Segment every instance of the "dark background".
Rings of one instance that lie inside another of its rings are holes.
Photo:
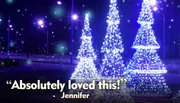
[[[17,44],[11,48],[11,52],[20,52],[24,53],[28,52],[38,54],[44,54],[45,48],[46,39],[46,35],[41,28],[38,28],[36,23],[38,19],[44,19],[46,22],[46,26],[48,26],[49,34],[49,44],[50,54],[57,54],[56,48],[59,43],[63,42],[67,44],[67,50],[66,55],[69,55],[70,36],[71,30],[71,9],[72,5],[71,0],[61,0],[62,4],[57,6],[57,0],[15,0],[11,3],[6,2],[12,0],[0,0],[0,19],[2,20],[0,23],[0,38],[1,43],[0,50],[3,51],[7,51],[7,37],[8,33],[7,29],[8,25],[8,18],[10,15],[11,21],[12,26],[13,24],[13,29],[10,33],[12,42],[17,40]],[[155,24],[153,26],[157,40],[161,47],[158,51],[159,55],[163,58],[163,50],[166,45],[166,58],[180,58],[180,0],[158,0],[158,11],[154,11]],[[98,54],[102,45],[103,39],[105,37],[107,24],[106,22],[109,4],[109,0],[74,0],[74,13],[77,13],[79,17],[78,21],[74,22],[74,56],[76,56],[80,43],[81,30],[83,25],[84,14],[89,11],[91,15],[90,22],[93,38],[93,44],[95,49]],[[140,25],[136,23],[137,21],[141,7],[142,0],[118,0],[118,6],[120,13],[121,18],[121,22],[120,26],[125,50],[123,54],[124,58],[131,58],[135,50],[131,49],[132,44],[137,33],[137,31]],[[52,9],[58,8],[56,12]],[[165,16],[165,21],[163,21],[163,16]],[[163,40],[165,40],[165,45],[163,45]],[[22,43],[24,40],[24,44]],[[61,12],[57,11],[60,10]]]

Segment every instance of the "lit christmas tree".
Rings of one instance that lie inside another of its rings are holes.
[[[78,54],[77,59],[79,59],[78,65],[77,66],[71,77],[72,80],[80,80],[97,79],[98,77],[98,73],[95,65],[94,62],[96,59],[97,58],[94,52],[94,49],[93,48],[91,38],[92,40],[91,31],[91,30],[89,26],[89,16],[90,15],[86,14],[84,23],[84,27],[82,31],[82,35],[81,37],[82,41]]]
[[[107,20],[108,26],[106,32],[106,34],[101,51],[103,55],[102,66],[101,65],[100,75],[104,78],[117,78],[122,76],[124,68],[124,61],[122,59],[121,53],[124,51],[121,35],[119,27],[120,21],[119,12],[117,6],[117,0],[110,0],[110,6],[109,12],[107,18],[109,19]]]
[[[134,42],[132,48],[136,49],[136,52],[133,57],[130,61],[127,67],[127,70],[129,70],[125,73],[130,73],[131,77],[131,81],[129,84],[129,86],[131,86],[135,87],[135,92],[136,96],[161,96],[165,96],[169,95],[170,91],[168,87],[162,74],[167,72],[165,66],[158,55],[156,51],[156,49],[159,49],[160,47],[156,40],[156,37],[154,36],[154,32],[151,25],[154,23],[153,15],[150,4],[150,0],[143,0],[142,7],[139,18],[138,17],[138,22],[141,26],[138,32]]]
[[[115,82],[119,79],[122,78],[124,70],[124,62],[121,55],[122,54],[124,50],[120,31],[119,27],[120,21],[119,12],[117,6],[117,0],[110,0],[110,7],[107,19],[108,26],[106,32],[106,34],[101,51],[104,57],[102,61],[102,63],[100,73],[101,79],[106,79],[106,82]],[[130,91],[127,87],[126,89],[126,83],[124,82],[125,83],[121,83],[120,89],[114,89],[116,90],[108,89],[100,89],[97,87],[92,93],[91,103],[134,103],[134,101],[129,92]]]
[[[172,99],[172,103],[180,103],[180,90]]]
[[[132,98],[130,94],[131,90],[130,89],[126,87],[126,83],[122,83],[120,86],[120,89],[115,90],[107,89],[101,90],[103,89],[99,90],[101,89],[95,89],[92,93],[91,99],[91,103],[135,103],[134,99]]]

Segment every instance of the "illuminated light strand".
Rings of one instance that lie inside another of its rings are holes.
[[[93,48],[91,38],[92,40],[91,31],[91,30],[89,26],[89,18],[87,14],[86,14],[84,22],[84,27],[82,31],[82,37],[81,35],[82,42],[80,46],[80,48],[78,54],[77,59],[79,59],[78,64],[75,69],[75,70],[72,74],[71,79],[74,80],[78,81],[81,80],[85,81],[88,80],[97,79],[99,77],[98,74],[96,67],[94,63],[94,59],[95,61],[97,57],[95,53],[94,54],[94,50]]]
[[[142,49],[153,49],[151,48],[155,49],[159,49],[161,47],[157,46],[133,46],[133,48]]]
[[[134,91],[135,96],[139,96],[143,97],[141,96],[148,97],[162,97],[169,96],[171,92],[167,85],[165,80],[163,76],[160,74],[140,74],[136,75],[138,74],[134,75],[136,74],[132,75],[131,76],[132,79],[131,82],[128,84],[131,85],[135,86],[135,93]]]
[[[167,73],[167,70],[131,70],[127,72],[131,72],[131,74],[137,74],[135,73],[142,74],[158,74]]]
[[[127,67],[127,70],[148,70],[146,71],[151,70],[166,70],[165,66],[161,60],[160,59],[157,53],[156,54],[156,50],[150,49],[137,49],[134,55],[133,54],[133,58],[130,61]]]
[[[110,0],[109,12],[107,18],[109,19],[107,20],[108,26],[106,30],[106,33],[105,38],[103,42],[103,46],[101,48],[101,52],[103,55],[102,63],[100,72],[99,73],[101,76],[101,78],[118,78],[122,76],[124,69],[124,60],[123,62],[121,54],[124,50],[124,49],[121,36],[119,35],[121,35],[119,27],[120,21],[119,12],[117,8],[117,0]]]

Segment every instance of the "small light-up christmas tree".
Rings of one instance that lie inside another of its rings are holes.
[[[111,1],[109,8],[110,6],[109,12],[107,18],[109,19],[107,20],[108,26],[106,32],[106,34],[101,51],[103,55],[102,66],[101,65],[100,75],[104,78],[118,78],[122,76],[124,69],[124,62],[121,55],[124,50],[120,31],[119,27],[120,21],[119,12],[117,6],[117,0],[110,0],[110,3]]]
[[[96,59],[97,58],[92,45],[92,41],[91,41],[92,39],[91,30],[89,26],[89,14],[86,14],[84,23],[84,27],[82,31],[82,35],[81,37],[82,41],[78,54],[77,59],[79,59],[78,65],[77,66],[71,77],[72,80],[82,80],[97,79],[98,77],[98,73],[95,65],[94,62]]]
[[[151,25],[154,23],[153,15],[152,12],[150,4],[150,0],[143,0],[141,12],[137,22],[141,25],[134,42],[132,48],[136,49],[136,52],[133,57],[130,61],[127,67],[127,73],[130,73],[132,81],[128,84],[135,87],[135,92],[136,96],[165,96],[169,94],[171,92],[170,91],[168,87],[162,74],[167,72],[165,66],[158,55],[156,49],[159,49],[160,47],[156,40],[156,37],[154,36],[154,32]]]

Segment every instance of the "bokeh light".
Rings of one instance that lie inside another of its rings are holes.
[[[14,47],[15,45],[15,44],[12,40],[10,43],[10,47]]]
[[[177,5],[177,8],[180,8],[180,5]]]
[[[38,27],[43,28],[44,28],[44,20],[42,19],[40,19],[37,21]],[[22,28],[21,30],[23,30]]]
[[[68,47],[66,42],[59,42],[56,46],[56,52],[61,54],[62,55],[63,55],[67,52],[68,48]]]
[[[9,25],[10,28],[12,28],[12,25]]]
[[[21,41],[21,44],[24,44],[24,41]]]
[[[7,0],[5,1],[9,4],[13,4],[14,2],[14,0]]]
[[[55,6],[57,7],[53,7],[52,12],[51,10],[53,17],[58,18],[58,19],[64,15],[64,11],[65,11],[62,6]]]
[[[38,22],[38,26],[39,24],[40,26],[44,24],[44,21],[43,20],[39,20]]]
[[[72,17],[73,20],[77,20],[78,19],[78,15],[77,14],[73,14]]]
[[[5,64],[2,60],[1,62],[1,66],[4,66]]]
[[[44,28],[44,25],[40,25],[41,28]]]
[[[153,10],[156,11],[159,9],[157,7],[153,7]]]
[[[0,13],[0,24],[4,23],[3,22],[3,14]]]
[[[31,65],[32,64],[32,60],[30,59],[29,58],[26,62],[27,65]]]

